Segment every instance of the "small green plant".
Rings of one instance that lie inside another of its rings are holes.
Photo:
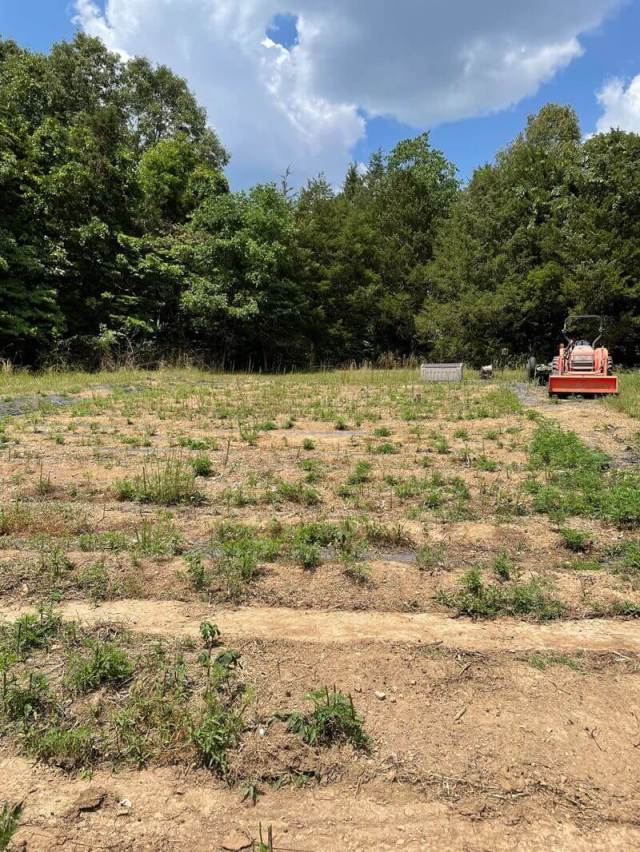
[[[433,571],[443,566],[444,550],[443,544],[436,544],[432,545],[426,544],[416,550],[416,562],[417,566],[420,571]]]
[[[348,425],[344,418],[340,417],[335,421],[334,426],[335,430],[340,431],[344,431],[348,430]]]
[[[215,696],[210,696],[205,710],[190,731],[191,739],[204,766],[222,775],[226,774],[228,766],[227,761],[227,751],[238,744],[244,723],[241,711],[227,708]]]
[[[7,801],[5,801],[0,809],[0,852],[9,849],[9,845],[18,827],[23,806],[21,802],[12,804]]]
[[[260,536],[252,527],[238,524],[222,523],[216,532],[215,545],[220,552],[213,565],[214,574],[222,580],[228,598],[237,600],[242,596],[247,586],[258,573],[260,561],[271,561],[279,554],[280,544],[276,539]]]
[[[205,454],[200,454],[188,460],[196,476],[203,477],[211,477],[213,470],[213,465],[211,459]]]
[[[203,498],[196,486],[195,479],[195,473],[191,467],[178,457],[174,457],[143,467],[142,474],[131,480],[127,479],[116,481],[115,486],[116,494],[119,500],[126,500],[144,503],[154,503],[167,506],[183,503],[201,503]]]
[[[388,427],[379,427],[374,430],[374,435],[379,438],[386,437],[390,437],[392,433]]]
[[[582,553],[588,552],[593,547],[593,541],[587,532],[577,529],[564,527],[558,530],[567,549],[573,552]]]
[[[87,647],[88,653],[78,653],[71,655],[67,662],[65,681],[67,685],[72,691],[82,694],[90,692],[103,685],[117,686],[129,679],[133,671],[133,664],[126,652],[112,641],[87,640]]]
[[[62,618],[48,606],[40,606],[36,614],[26,614],[20,617],[5,629],[7,645],[13,649],[19,657],[33,650],[49,647],[52,638],[57,636],[63,626]]]
[[[196,591],[202,591],[209,587],[211,580],[211,576],[209,572],[205,567],[202,554],[196,550],[185,554],[185,559],[187,566],[185,575],[191,587]]]
[[[52,493],[53,489],[53,486],[51,482],[51,476],[49,472],[45,475],[42,464],[40,464],[39,471],[38,480],[36,484],[36,491],[41,496],[46,496]]]
[[[323,464],[321,460],[316,458],[303,458],[297,463],[301,470],[305,471],[306,475],[304,478],[306,483],[311,484],[315,483],[321,480],[323,477],[322,468],[323,470]]]
[[[206,648],[210,649],[221,643],[221,631],[215,623],[205,621],[200,624],[199,632]]]
[[[4,673],[2,680],[2,711],[9,721],[20,723],[22,726],[30,724],[40,715],[44,713],[52,699],[48,680],[45,675],[29,672],[26,678],[8,677]]]
[[[178,439],[178,445],[183,448],[195,451],[214,450],[214,451],[218,449],[218,442],[216,438],[195,439],[185,436],[180,436]]]
[[[77,582],[79,587],[88,594],[91,601],[95,603],[108,599],[111,595],[112,590],[108,570],[104,562],[94,562],[83,567],[79,572]]]
[[[319,544],[313,540],[309,540],[303,531],[297,531],[291,545],[290,553],[292,558],[305,569],[312,569],[321,564],[321,550]]]
[[[305,451],[311,451],[315,449],[315,443],[312,439],[307,437],[303,439],[302,446]]]
[[[507,552],[503,551],[495,557],[493,564],[493,571],[498,579],[504,582],[511,580],[514,575],[515,567],[513,561]]]
[[[347,480],[349,485],[358,485],[366,483],[370,481],[370,476],[372,467],[370,462],[363,460],[357,462],[353,471],[349,476]]]
[[[498,586],[484,584],[482,577],[482,571],[478,566],[467,572],[460,578],[458,591],[452,593],[440,591],[435,598],[439,603],[456,610],[459,614],[479,618],[494,618],[500,615],[531,615],[541,622],[561,617],[565,611],[564,605],[550,595],[540,580],[535,578],[526,583],[522,583],[515,581]]]
[[[308,484],[302,481],[291,483],[280,479],[276,486],[276,496],[289,502],[296,503],[307,506],[314,506],[320,503],[321,499],[318,491]]]
[[[363,720],[356,712],[352,698],[334,688],[330,690],[326,686],[308,694],[305,698],[313,703],[313,710],[306,714],[295,712],[276,716],[286,722],[289,730],[297,734],[309,745],[329,746],[346,742],[361,750],[369,750],[370,740],[363,727]]]
[[[565,666],[575,671],[580,671],[580,663],[578,658],[563,654],[549,653],[539,652],[535,652],[528,656],[527,661],[530,665],[539,670],[543,671],[550,666],[559,665]]]
[[[71,561],[60,546],[56,545],[50,547],[43,547],[40,552],[39,569],[43,574],[47,574],[51,580],[56,581],[63,577],[66,573],[72,569],[73,565]]]
[[[152,518],[144,518],[135,531],[135,542],[133,548],[134,557],[169,557],[179,554],[182,550],[182,536],[174,524],[172,515],[166,511],[160,511]]]
[[[273,832],[271,824],[268,828],[266,839],[263,834],[262,825],[260,822],[259,829],[259,839],[252,841],[252,852],[275,852],[276,847],[274,847],[273,838]],[[253,804],[258,795],[252,793]],[[257,790],[254,784],[252,789]],[[244,798],[247,798],[246,793]]]
[[[25,736],[25,745],[28,751],[38,759],[70,771],[89,767],[98,760],[101,755],[103,745],[94,727],[88,724],[83,724],[70,728],[55,723],[43,728],[35,726],[29,728]]]
[[[498,462],[488,457],[484,454],[482,454],[475,459],[473,463],[474,468],[483,471],[491,472],[495,472],[499,467]]]
[[[382,455],[399,454],[399,449],[395,444],[388,442],[384,442],[377,445],[373,448],[372,452],[378,455]]]
[[[88,533],[84,533],[80,535],[78,541],[80,550],[85,552],[100,551],[105,551],[120,552],[127,549],[129,545],[128,537],[123,533],[118,531],[104,531],[106,532]]]

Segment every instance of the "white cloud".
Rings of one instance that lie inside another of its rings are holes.
[[[535,92],[539,86],[581,53],[580,34],[598,25],[621,0],[447,0],[225,0],[107,0],[104,13],[92,0],[76,0],[77,20],[85,31],[100,36],[109,46],[125,55],[141,54],[168,65],[186,77],[232,155],[230,171],[235,184],[276,177],[290,164],[296,182],[323,169],[331,182],[340,181],[354,145],[367,131],[363,115],[389,115],[418,128],[500,110]],[[274,15],[287,12],[298,16],[298,43],[288,51],[264,36]]]
[[[606,132],[610,129],[620,129],[632,132],[640,132],[640,75],[636,75],[625,88],[624,80],[616,78],[609,81],[597,94],[598,100],[605,110],[596,123],[596,132]]]

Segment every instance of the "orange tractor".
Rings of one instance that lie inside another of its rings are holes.
[[[528,364],[529,377],[548,382],[548,391],[550,396],[560,396],[572,394],[591,395],[618,394],[618,378],[613,373],[612,360],[606,347],[599,345],[604,332],[604,318],[596,315],[575,315],[567,317],[562,332],[566,342],[560,344],[559,352],[548,365],[537,365],[534,358],[530,358]],[[599,323],[598,334],[593,342],[578,338],[575,331],[571,330],[583,322],[597,319]]]

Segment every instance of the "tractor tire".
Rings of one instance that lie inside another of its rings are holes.
[[[536,370],[537,362],[535,356],[530,356],[527,362],[527,376],[529,380],[534,380],[536,375]]]

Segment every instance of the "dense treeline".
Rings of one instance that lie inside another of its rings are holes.
[[[77,360],[91,366],[130,356],[144,362],[191,352],[217,364],[271,368],[415,354],[484,362],[505,346],[514,354],[549,354],[567,309],[611,316],[610,337],[617,360],[635,363],[640,353],[640,136],[616,131],[583,140],[572,109],[549,105],[530,120],[524,132],[491,164],[476,170],[468,185],[461,188],[454,165],[430,145],[427,134],[399,143],[389,155],[375,154],[365,170],[351,166],[338,192],[319,176],[296,194],[283,185],[259,185],[246,192],[231,192],[223,171],[229,157],[183,80],[141,58],[123,62],[96,40],[79,34],[72,43],[57,44],[46,57],[0,40],[0,356],[22,364]]]

